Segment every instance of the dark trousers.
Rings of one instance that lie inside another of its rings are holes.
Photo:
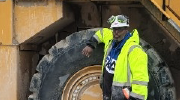
[[[127,100],[124,95],[122,91],[122,88],[118,86],[112,86],[112,90],[111,97],[105,95],[103,96],[103,100]]]

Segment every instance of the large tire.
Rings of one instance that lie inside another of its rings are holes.
[[[43,57],[41,61],[39,63],[36,70],[38,71],[32,78],[30,86],[30,91],[34,93],[28,97],[29,100],[62,100],[60,99],[64,96],[61,95],[68,95],[64,91],[65,88],[67,90],[67,84],[71,81],[75,74],[86,68],[90,68],[87,66],[100,65],[101,65],[103,57],[103,45],[99,45],[97,49],[95,49],[92,55],[88,58],[81,54],[82,49],[85,47],[86,43],[87,40],[94,34],[97,29],[91,29],[89,30],[82,31],[72,34],[65,39],[61,41],[56,44],[49,50],[49,54]],[[148,65],[149,71],[150,81],[148,86],[149,90],[148,100],[176,100],[175,95],[175,90],[172,78],[169,70],[166,64],[165,63],[150,45],[145,42],[146,41],[141,40],[141,44],[143,48],[148,55],[149,60]],[[94,70],[100,72],[101,68],[98,69],[94,68]],[[79,100],[81,99],[74,98],[71,100]],[[99,80],[99,78],[95,81]],[[97,82],[94,84],[98,84]],[[71,90],[68,90],[69,91],[71,92]],[[86,74],[89,75],[91,74]],[[75,80],[74,78],[73,81]],[[75,86],[77,85],[72,85]]]

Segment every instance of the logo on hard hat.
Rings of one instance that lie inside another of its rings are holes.
[[[114,25],[117,25],[119,23],[114,23]]]

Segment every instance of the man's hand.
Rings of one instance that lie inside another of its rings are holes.
[[[82,51],[82,54],[88,57],[90,57],[90,56],[93,51],[93,50],[90,46],[86,46]]]
[[[129,97],[130,93],[130,92],[128,88],[123,88],[125,89],[122,89],[124,95],[127,100],[129,100],[130,95]]]

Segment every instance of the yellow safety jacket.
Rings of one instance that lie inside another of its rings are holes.
[[[114,73],[113,81],[112,86],[119,86],[121,87],[130,86],[132,89],[130,96],[144,100],[148,99],[147,98],[148,92],[147,86],[149,81],[148,70],[148,60],[147,55],[143,50],[139,44],[139,38],[138,33],[136,29],[135,28],[131,34],[132,36],[127,40],[121,50],[121,52],[118,56]],[[103,28],[96,32],[94,36],[93,37],[99,42],[97,43],[102,43],[102,41],[105,45],[104,50],[104,55],[102,71],[104,66],[105,60],[110,51],[112,47],[113,34],[111,30],[107,28]]]

